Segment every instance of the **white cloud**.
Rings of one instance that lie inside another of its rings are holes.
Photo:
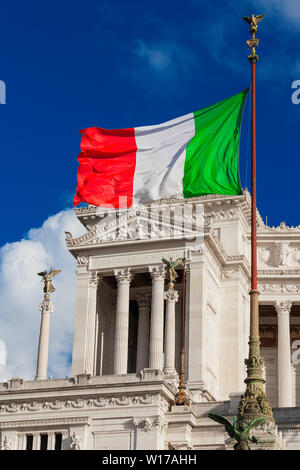
[[[133,40],[133,45],[131,51],[133,55],[139,62],[139,67],[144,65],[147,74],[149,70],[157,74],[160,78],[164,76],[168,78],[176,76],[188,69],[190,70],[199,67],[199,62],[198,57],[188,48],[179,41],[171,40],[163,40],[146,42],[140,39]],[[134,72],[136,75],[136,68]]]
[[[64,231],[70,231],[75,237],[84,232],[84,228],[77,219],[73,210],[65,210],[47,219],[40,228],[30,230],[26,238],[20,241],[7,244],[0,249],[0,292],[1,302],[0,325],[0,380],[5,380],[12,377],[33,378],[35,375],[37,350],[39,337],[40,317],[38,306],[43,297],[42,284],[36,273],[52,266],[63,270],[55,279],[56,292],[51,296],[55,306],[55,310],[51,318],[51,325],[49,355],[48,374],[54,377],[63,377],[70,374],[70,356],[72,348],[72,340],[74,317],[75,295],[75,260],[68,252],[65,245],[65,236]]]
[[[142,40],[137,40],[135,43],[134,52],[137,56],[144,59],[148,62],[149,66],[159,71],[167,69],[171,62],[171,52],[167,53],[166,51],[162,51],[159,47],[155,46],[150,47],[145,44]]]

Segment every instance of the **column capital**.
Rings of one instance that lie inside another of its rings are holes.
[[[42,313],[47,312],[45,313],[50,313],[50,314],[54,312],[54,305],[53,303],[48,300],[50,299],[44,299],[39,305],[39,309]]]
[[[89,285],[93,287],[98,287],[100,280],[100,278],[97,271],[93,271],[90,273],[89,280]]]
[[[122,269],[115,269],[114,272],[115,276],[117,280],[118,285],[121,283],[127,283],[129,284],[132,280],[133,276],[130,272],[130,270],[129,268],[126,268]]]
[[[162,265],[152,266],[148,267],[152,280],[164,280],[166,276],[165,269],[164,265],[160,264]]]
[[[139,293],[141,294],[136,294],[134,300],[136,300],[139,308],[150,308],[151,298],[151,294],[149,293],[143,293],[145,294]]]
[[[164,299],[170,302],[177,302],[179,297],[179,293],[178,291],[171,288],[168,289],[168,290],[164,292]]]
[[[277,316],[282,315],[289,315],[291,310],[292,304],[293,302],[289,300],[284,300],[286,301],[276,301],[274,306],[277,313]]]

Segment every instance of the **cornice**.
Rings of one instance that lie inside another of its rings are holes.
[[[233,268],[237,269],[240,266],[242,269],[247,280],[249,279],[250,273],[250,267],[249,263],[247,259],[244,255],[228,255],[222,246],[219,240],[212,229],[206,233],[205,240],[207,240],[208,245],[211,249],[214,255],[222,268]]]
[[[155,404],[161,407],[166,411],[169,409],[169,401],[159,393],[154,394],[148,393],[144,394],[113,396],[98,396],[95,398],[88,397],[84,398],[73,398],[61,400],[43,400],[27,401],[21,400],[15,401],[9,400],[0,404],[0,416],[18,413],[16,414],[27,412],[44,412],[74,410],[87,410],[101,408],[130,407],[138,405],[142,405],[146,406]]]
[[[275,233],[279,233],[284,234],[296,232],[300,235],[300,225],[296,226],[289,226],[283,221],[282,221],[279,226],[272,226],[272,227],[265,225],[264,230],[266,232]]]
[[[12,421],[13,420],[5,421],[0,421],[0,429],[4,429],[37,426],[49,426],[53,425],[62,426],[68,426],[72,424],[81,425],[91,425],[91,418],[87,416],[80,417],[56,418],[52,418],[48,417],[43,419],[24,419]]]
[[[279,281],[286,280],[291,280],[295,279],[299,280],[300,276],[300,269],[293,270],[289,269],[267,269],[263,270],[258,270],[258,278],[265,280],[269,278],[273,280],[276,279]]]

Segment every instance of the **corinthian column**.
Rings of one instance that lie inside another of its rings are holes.
[[[165,276],[164,267],[162,265],[149,268],[152,279],[152,289],[151,312],[150,337],[149,358],[149,368],[154,369],[162,369],[163,363],[163,342],[164,320],[164,280]]]
[[[41,318],[40,333],[38,350],[37,365],[36,375],[35,380],[43,380],[47,379],[48,352],[49,348],[50,319],[50,315],[54,310],[54,306],[52,302],[50,302],[50,298],[49,294],[45,294],[43,302],[39,304],[39,309],[41,312]]]
[[[164,297],[166,301],[166,333],[165,356],[165,365],[164,370],[166,377],[172,377],[176,376],[175,363],[175,304],[178,300],[179,295],[177,291],[169,287],[169,289],[164,293]]]
[[[138,331],[137,346],[137,350],[136,371],[139,372],[144,368],[148,368],[149,358],[149,347],[150,325],[150,296],[147,294],[139,294],[136,298],[138,305]]]
[[[290,332],[290,320],[289,320],[292,303],[291,301],[282,301],[274,303],[278,319],[278,403],[279,407],[292,407],[292,389],[291,366]]]
[[[120,270],[115,270],[115,274],[118,283],[117,300],[116,312],[115,335],[114,360],[114,374],[127,374],[128,348],[128,340],[129,318],[129,288],[132,277],[128,268]]]
[[[87,338],[86,345],[85,370],[85,373],[89,374],[94,375],[95,349],[96,322],[97,296],[97,290],[99,283],[99,278],[97,272],[92,272],[89,279],[88,303],[87,308],[86,340]]]

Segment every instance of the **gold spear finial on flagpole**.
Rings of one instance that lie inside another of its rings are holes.
[[[251,53],[249,57],[248,56],[249,60],[254,60],[258,61],[258,57],[256,54],[256,50],[255,48],[259,46],[259,40],[256,36],[257,31],[258,27],[258,23],[263,19],[265,15],[259,15],[255,16],[253,13],[251,17],[243,17],[243,18],[250,26],[249,30],[252,37],[251,39],[246,41],[248,48],[251,48]]]

